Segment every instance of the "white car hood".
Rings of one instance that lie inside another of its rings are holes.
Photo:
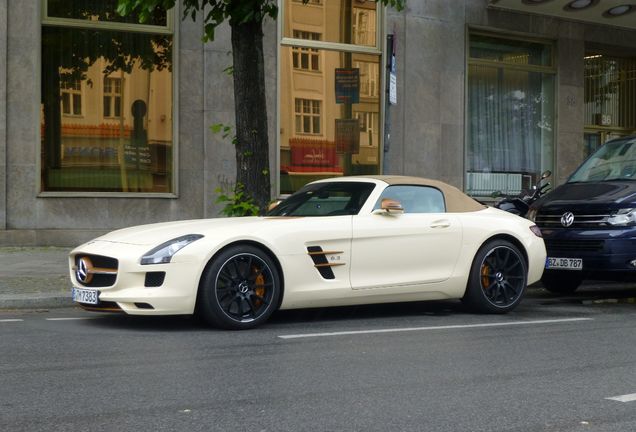
[[[251,230],[264,219],[260,217],[243,217],[239,218],[225,218],[203,219],[169,222],[136,226],[115,231],[109,233],[94,240],[99,241],[137,245],[157,245],[172,239],[189,234],[200,234],[205,235],[212,231],[216,231],[232,229],[238,225],[242,225],[241,229],[247,231]]]

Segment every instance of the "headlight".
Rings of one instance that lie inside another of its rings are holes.
[[[539,227],[535,225],[533,225],[529,227],[532,232],[538,237],[542,238],[542,233]]]
[[[636,225],[636,209],[632,208],[626,208],[622,209],[610,216],[607,220],[608,223],[615,226],[625,226]]]
[[[534,222],[536,218],[537,213],[537,209],[535,208],[531,208],[528,212],[526,216],[527,219]]]
[[[154,248],[146,253],[141,259],[141,264],[144,265],[152,264],[169,263],[174,254],[189,244],[203,237],[203,235],[195,234],[188,234],[168,241]]]

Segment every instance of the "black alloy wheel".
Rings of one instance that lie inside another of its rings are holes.
[[[246,245],[232,247],[222,252],[211,264],[205,272],[200,290],[199,308],[205,320],[218,327],[230,329],[245,329],[254,327],[267,320],[277,307],[280,294],[280,281],[277,269],[270,257],[258,248]]]
[[[467,290],[463,300],[472,308],[478,312],[493,313],[505,313],[515,308],[523,297],[527,284],[527,272],[525,260],[516,246],[506,240],[495,240],[486,244],[478,251],[472,265]]]

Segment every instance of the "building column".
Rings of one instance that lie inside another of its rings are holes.
[[[0,0],[0,230],[6,230],[7,226],[7,128],[7,95],[6,91],[7,73],[7,30],[8,26],[7,21],[7,0]]]

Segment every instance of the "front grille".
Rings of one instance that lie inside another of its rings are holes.
[[[546,248],[549,254],[556,252],[602,252],[604,249],[604,240],[556,240],[544,239]]]
[[[604,227],[608,226],[607,221],[610,215],[605,212],[602,213],[586,212],[586,214],[579,214],[572,212],[574,215],[574,220],[572,225],[566,228],[587,228]],[[552,212],[554,211],[539,211],[535,219],[535,223],[541,228],[564,228],[561,222],[561,218],[566,211]]]
[[[118,264],[118,260],[114,258],[97,255],[81,254],[75,255],[74,264],[75,277],[80,284],[87,287],[106,287],[114,285],[117,277]],[[84,282],[78,275],[78,269],[80,269],[80,261],[84,258],[86,259],[84,269],[87,275]]]

